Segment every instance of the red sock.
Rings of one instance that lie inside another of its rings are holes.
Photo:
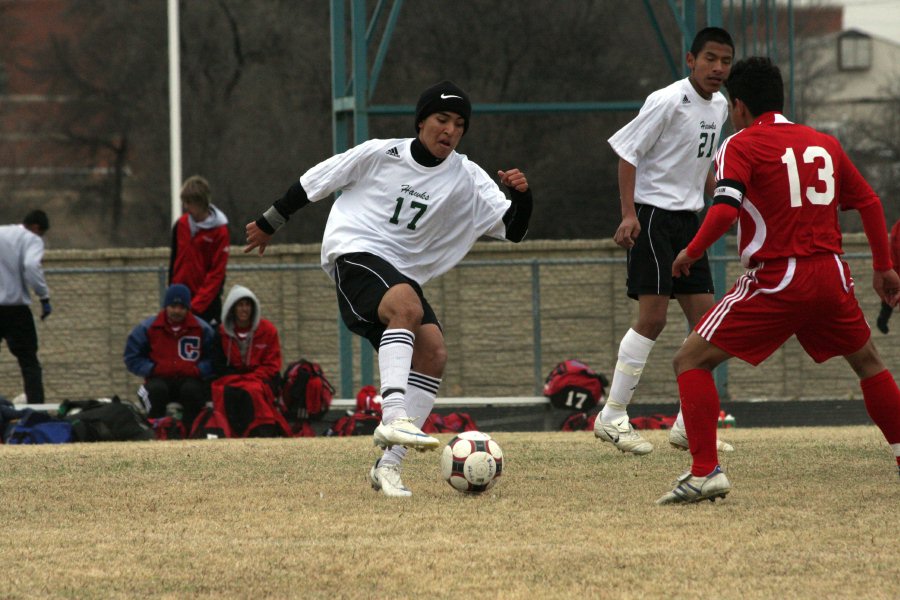
[[[880,429],[889,444],[894,445],[900,443],[900,389],[889,371],[885,370],[869,378],[859,381],[867,411],[872,420]],[[896,456],[898,464],[900,466],[900,456]]]
[[[720,402],[711,371],[701,369],[693,369],[683,372],[677,379],[683,416],[693,462],[691,473],[695,476],[702,477],[707,475],[715,469],[718,464],[717,451],[717,428]]]

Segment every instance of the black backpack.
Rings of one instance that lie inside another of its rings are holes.
[[[139,441],[155,439],[153,430],[130,404],[122,403],[116,396],[112,402],[106,402],[93,404],[97,401],[84,401],[86,407],[79,412],[65,416],[66,420],[71,423],[74,441],[83,442],[112,441]],[[68,402],[69,408],[81,408],[80,401]]]

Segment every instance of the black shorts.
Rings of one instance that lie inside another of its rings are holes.
[[[708,258],[706,254],[691,266],[689,276],[672,278],[672,265],[677,254],[691,242],[699,227],[699,220],[696,213],[689,211],[669,211],[648,205],[635,204],[641,231],[634,245],[628,252],[627,263],[627,295],[635,300],[641,295],[661,295],[673,297],[677,294],[713,294],[713,284]]]
[[[370,253],[350,253],[339,257],[336,261],[335,278],[337,296],[342,319],[350,331],[369,340],[373,347],[377,350],[386,327],[378,318],[378,308],[383,297],[390,287],[400,284],[409,284],[415,290],[421,301],[424,313],[422,324],[433,324],[441,326],[432,308],[426,300],[418,283],[402,274],[386,261]]]

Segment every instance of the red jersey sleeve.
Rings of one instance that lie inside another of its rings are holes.
[[[890,243],[893,268],[900,274],[900,219],[892,227],[890,235]]]
[[[854,209],[859,211],[865,233],[872,251],[873,259],[873,268],[877,271],[884,271],[892,268],[891,250],[886,233],[887,229],[881,200],[841,148],[839,164],[840,174],[839,180],[841,185],[839,199],[840,206],[842,210]]]
[[[849,158],[841,148],[838,162],[840,187],[838,202],[842,210],[859,209],[874,203],[881,204],[880,199]]]

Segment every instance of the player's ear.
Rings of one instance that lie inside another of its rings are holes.
[[[690,52],[689,51],[686,55],[686,63],[690,70],[693,70],[694,68],[695,59],[694,55]]]

